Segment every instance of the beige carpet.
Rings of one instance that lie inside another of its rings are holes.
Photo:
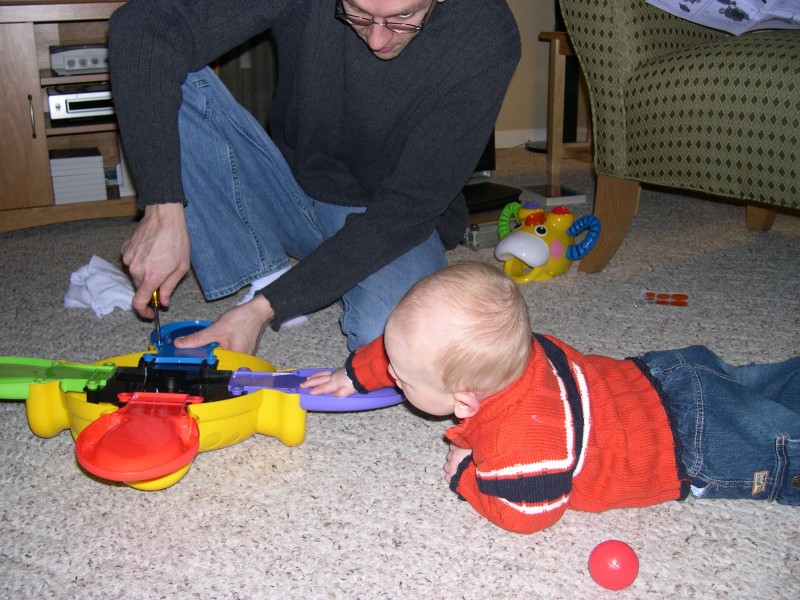
[[[42,440],[29,431],[22,402],[0,402],[0,599],[58,599],[409,598],[800,598],[800,510],[769,503],[688,500],[644,509],[591,514],[572,512],[553,528],[531,536],[512,535],[488,523],[446,489],[441,470],[446,448],[441,436],[450,421],[423,418],[402,405],[374,412],[308,415],[306,442],[292,449],[269,437],[257,436],[229,448],[199,455],[187,475],[169,490],[145,492],[97,481],[78,469],[69,433]],[[555,334],[584,351],[623,357],[649,349],[705,343],[732,362],[779,360],[800,352],[800,219],[780,214],[771,232],[760,234],[745,231],[743,207],[646,191],[626,242],[606,272],[589,276],[573,270],[551,282],[524,286],[535,330]],[[144,349],[151,325],[121,310],[99,319],[89,310],[62,308],[69,275],[97,255],[117,264],[119,243],[134,227],[129,219],[115,219],[57,225],[0,235],[2,330],[0,354],[91,361]],[[265,334],[258,353],[281,368],[338,366],[347,355],[335,307],[316,313],[305,326]],[[586,560],[596,544],[612,537],[629,542],[638,554],[642,569],[632,588],[616,593],[601,590],[589,577]],[[517,185],[543,183],[544,156],[515,149],[500,151],[495,181]],[[164,321],[214,318],[236,299],[205,303],[191,277],[182,284]],[[642,289],[688,293],[689,307],[634,306]],[[588,165],[568,160],[564,183],[593,194],[593,181]],[[450,253],[450,261],[474,258],[494,263],[491,251],[460,248]]]

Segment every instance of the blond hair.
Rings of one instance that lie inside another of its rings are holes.
[[[393,323],[421,339],[413,339],[410,344],[428,344],[437,349],[433,365],[449,392],[467,391],[483,395],[499,392],[521,376],[526,367],[531,351],[531,332],[527,305],[516,284],[498,269],[476,261],[464,261],[449,266],[422,279],[414,285],[396,306],[387,323],[387,328]],[[439,331],[441,339],[431,339],[431,331]]]

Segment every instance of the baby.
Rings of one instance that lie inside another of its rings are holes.
[[[752,498],[800,506],[800,356],[777,364],[729,366],[704,346],[653,352],[625,360],[583,354],[554,337],[531,333],[527,306],[515,283],[494,267],[469,261],[454,264],[419,281],[397,305],[387,321],[384,336],[352,353],[344,368],[312,375],[302,387],[340,396],[396,385],[412,405],[431,415],[454,415],[460,422],[445,433],[451,443],[443,470],[451,489],[492,522],[514,532],[531,533],[553,525],[569,509],[597,512],[615,508],[640,507],[693,496],[699,498]]]

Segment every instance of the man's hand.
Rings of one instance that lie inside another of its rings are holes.
[[[274,313],[268,300],[262,294],[258,294],[247,303],[235,307],[222,314],[219,319],[208,327],[174,340],[175,348],[194,348],[216,342],[225,350],[254,355],[267,323],[274,317]]]
[[[444,465],[445,479],[449,484],[451,480],[456,474],[459,466],[467,456],[472,455],[472,450],[470,449],[459,447],[451,443],[446,457],[446,461]]]
[[[146,206],[144,216],[134,232],[122,245],[121,250],[123,263],[127,266],[136,290],[132,303],[134,309],[144,318],[151,318],[155,315],[149,303],[155,290],[159,290],[159,301],[165,306],[169,306],[172,292],[190,268],[190,242],[186,225],[183,205],[179,203],[170,203]]]
[[[334,371],[320,371],[309,376],[306,381],[300,384],[301,388],[310,389],[310,394],[315,395],[321,395],[325,394],[343,398],[352,395],[356,391],[351,381],[342,367]]]

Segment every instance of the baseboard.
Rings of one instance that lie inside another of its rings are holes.
[[[537,139],[546,140],[546,129],[528,129],[524,130],[495,131],[495,148],[510,148],[524,145],[529,139]]]
[[[523,145],[529,141],[546,144],[547,136],[547,128],[540,128],[538,129],[510,130],[504,131],[495,131],[495,148],[509,148]],[[578,127],[576,134],[577,140],[583,140],[587,139],[587,127]]]

